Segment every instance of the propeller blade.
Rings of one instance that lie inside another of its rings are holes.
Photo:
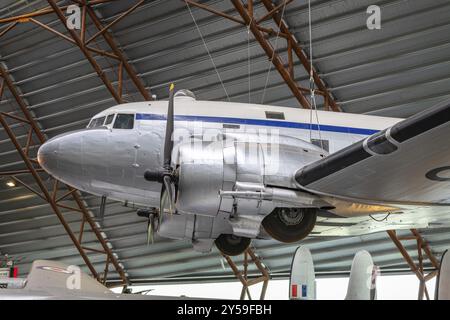
[[[107,200],[106,196],[102,196],[100,206],[99,215],[98,213],[98,218],[100,222],[103,222],[105,213],[106,204],[106,200]]]
[[[163,183],[163,177],[173,174],[173,170],[171,166],[173,146],[174,146],[173,138],[174,126],[174,84],[172,83],[169,88],[169,97],[165,137],[163,155],[163,168],[155,170],[146,170],[144,173],[144,178],[148,181],[155,181]]]
[[[163,184],[160,197],[160,217],[162,218],[163,213],[164,215],[164,210],[166,206],[167,196],[166,191],[165,193],[165,188],[164,184]]]
[[[173,214],[174,204],[174,199],[173,192],[172,181],[170,177],[168,176],[164,176],[163,180],[164,184],[164,189],[166,190],[162,190],[166,193],[167,200],[169,204],[169,213],[172,214]]]
[[[153,224],[150,217],[149,217],[148,221],[147,232],[147,245],[149,245],[151,240],[152,245],[154,243],[153,234]]]
[[[169,89],[169,98],[167,118],[166,125],[166,131],[164,147],[164,169],[170,169],[171,164],[171,160],[173,145],[173,139],[172,139],[174,128],[174,85],[172,82]]]

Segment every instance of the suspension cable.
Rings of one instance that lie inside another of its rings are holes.
[[[321,132],[320,124],[318,115],[318,111],[315,96],[315,84],[314,80],[313,61],[312,37],[312,17],[311,0],[308,0],[308,9],[309,31],[309,48],[310,70],[309,80],[310,86],[310,91],[311,95],[310,100],[310,141],[312,141],[312,123],[313,119],[312,114],[314,108],[315,113],[318,130],[319,136],[320,145],[322,149],[324,148],[323,143]]]
[[[188,2],[185,0],[185,3],[193,21],[199,34],[205,48],[214,68],[222,87],[226,95],[228,101],[230,101],[230,98],[224,84],[216,65],[204,38],[200,29],[192,12]]]
[[[248,68],[248,103],[251,103],[251,60],[250,41],[250,26],[252,22],[253,18],[253,14],[252,14],[250,22],[248,26],[247,27],[247,42]]]
[[[278,25],[278,29],[275,40],[275,47],[274,45],[272,56],[268,63],[269,63],[268,70],[266,75],[265,84],[261,101],[261,104],[265,103],[264,102],[266,90],[268,85],[269,77],[271,71],[273,58],[278,47],[278,41],[280,32],[281,24],[282,24],[286,6],[287,4],[287,0],[284,0],[281,16],[280,21]]]

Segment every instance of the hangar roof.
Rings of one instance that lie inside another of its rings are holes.
[[[398,117],[407,117],[450,97],[450,21],[450,3],[446,0],[312,0],[313,57],[315,66],[344,112],[361,113]],[[46,135],[52,137],[60,133],[84,127],[93,115],[116,103],[78,48],[31,23],[22,23],[0,39],[0,60],[9,71],[18,89]],[[183,1],[148,0],[134,12],[112,28],[114,38],[148,89],[160,99],[166,98],[168,82],[175,82],[178,88],[189,88],[200,100],[227,100],[226,95],[202,40]],[[216,250],[208,254],[195,253],[187,242],[159,239],[152,245],[146,246],[146,223],[122,203],[108,202],[105,218],[101,225],[132,282],[179,281],[205,281],[231,278],[231,270],[224,267]],[[231,101],[248,102],[248,68],[251,72],[250,101],[269,104],[293,107],[300,107],[277,72],[272,70],[266,80],[270,63],[259,45],[247,32],[246,28],[192,6],[193,13]],[[82,260],[48,205],[24,187],[7,188],[2,180],[0,184],[0,252],[19,258],[22,269],[27,270],[33,260],[45,258],[83,265]],[[311,248],[318,272],[325,275],[348,270],[354,253],[363,247],[374,255],[376,263],[386,271],[403,272],[408,268],[385,232],[357,237],[309,239],[304,242]],[[253,242],[257,252],[274,276],[286,276],[296,246],[261,240]],[[295,0],[287,6],[284,19],[299,42],[308,50],[308,13],[306,0]],[[30,12],[43,7],[45,2],[37,0],[20,1],[4,0],[0,6],[0,17],[4,18]],[[19,169],[21,161],[11,142],[0,127],[0,170]],[[450,230],[435,227],[421,232],[437,254],[450,245]],[[96,6],[96,11],[106,25],[130,6],[129,1],[115,1]],[[382,30],[367,30],[367,6],[378,4],[382,11]],[[117,79],[114,69],[118,62],[98,56],[97,61],[106,69],[108,76]],[[138,101],[142,98],[127,80],[123,86],[127,101]],[[230,1],[214,0],[207,4],[230,14],[234,12]],[[39,17],[42,22],[66,33],[54,14]],[[83,195],[91,211],[98,212],[100,199],[90,195]],[[306,86],[308,76],[300,65],[295,65],[296,78]],[[17,106],[8,95],[7,100],[0,103],[0,111],[16,110]],[[24,135],[23,127],[14,128],[16,135]],[[98,37],[97,48],[104,48],[105,43]],[[78,219],[67,214],[68,222],[75,223]],[[258,13],[262,5],[255,1],[255,9]],[[278,43],[273,45],[283,49],[284,41]],[[91,254],[92,261],[98,262],[97,255]],[[93,35],[93,28],[88,28],[87,33]],[[61,5],[73,2],[59,1]],[[411,250],[413,241],[407,245]]]

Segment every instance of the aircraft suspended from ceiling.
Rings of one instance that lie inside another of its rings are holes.
[[[450,145],[447,139],[450,133],[450,102],[445,102],[405,120],[375,116],[317,111],[321,124],[311,124],[308,110],[265,105],[225,102],[197,101],[189,90],[181,90],[176,93],[173,84],[169,91],[169,100],[121,104],[105,110],[94,116],[86,129],[59,135],[41,146],[38,153],[39,163],[49,174],[79,190],[140,207],[139,214],[148,217],[149,239],[156,233],[163,237],[191,241],[196,251],[209,252],[214,242],[223,254],[234,255],[242,253],[253,239],[273,239],[287,243],[300,241],[308,236],[340,236],[359,235],[390,229],[405,229],[447,225],[450,201]]]

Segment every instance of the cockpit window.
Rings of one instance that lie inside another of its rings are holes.
[[[106,117],[105,116],[101,117],[92,119],[89,125],[88,124],[88,128],[95,128],[103,126],[103,124],[105,120]]]
[[[118,129],[133,129],[134,125],[134,114],[118,114],[116,117],[115,122],[113,128]]]
[[[111,124],[112,123],[114,118],[114,114],[111,114],[107,116],[105,123],[106,126]]]

